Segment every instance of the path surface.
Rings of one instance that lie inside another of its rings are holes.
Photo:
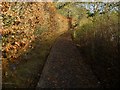
[[[70,36],[70,33],[66,33],[64,34],[58,38],[51,50],[50,55],[49,55],[46,63],[43,69],[43,71],[40,79],[38,83],[37,87],[44,88],[83,88],[96,87],[100,87],[99,82],[88,65],[84,63],[84,61],[81,56],[78,50],[75,45],[74,45]]]

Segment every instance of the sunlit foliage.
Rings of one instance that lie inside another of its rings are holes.
[[[33,41],[43,32],[47,31],[48,30],[55,30],[54,26],[55,27],[57,25],[54,19],[55,14],[55,8],[51,6],[53,5],[50,3],[41,3],[23,2],[14,2],[10,3],[8,2],[5,2],[1,3],[2,6],[1,10],[2,12],[0,17],[2,18],[2,53],[3,69],[11,62],[16,62],[16,58],[17,58],[22,54],[27,51],[28,48],[32,48],[31,43]]]

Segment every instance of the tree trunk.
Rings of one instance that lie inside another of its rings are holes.
[[[72,28],[72,18],[70,17],[68,17],[68,30],[71,30]]]

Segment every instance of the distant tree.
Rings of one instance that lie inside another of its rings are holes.
[[[68,19],[68,23],[69,29],[72,28],[77,27],[79,22],[81,18],[85,15],[86,9],[83,7],[82,6],[83,3],[75,2],[64,2],[60,3],[62,2],[58,2],[54,5],[56,5],[56,8],[57,10],[62,12],[62,14],[64,14]],[[74,25],[73,24],[72,20],[73,22],[73,18],[77,20],[76,21]]]

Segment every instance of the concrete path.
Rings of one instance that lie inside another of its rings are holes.
[[[59,37],[52,48],[52,49],[49,56],[48,57],[47,61],[43,69],[43,71],[40,79],[38,83],[37,87],[42,88],[87,88],[100,87],[100,84],[96,77],[93,73],[91,69],[85,62],[82,58],[78,50],[74,44],[73,43],[69,32],[67,32]]]

